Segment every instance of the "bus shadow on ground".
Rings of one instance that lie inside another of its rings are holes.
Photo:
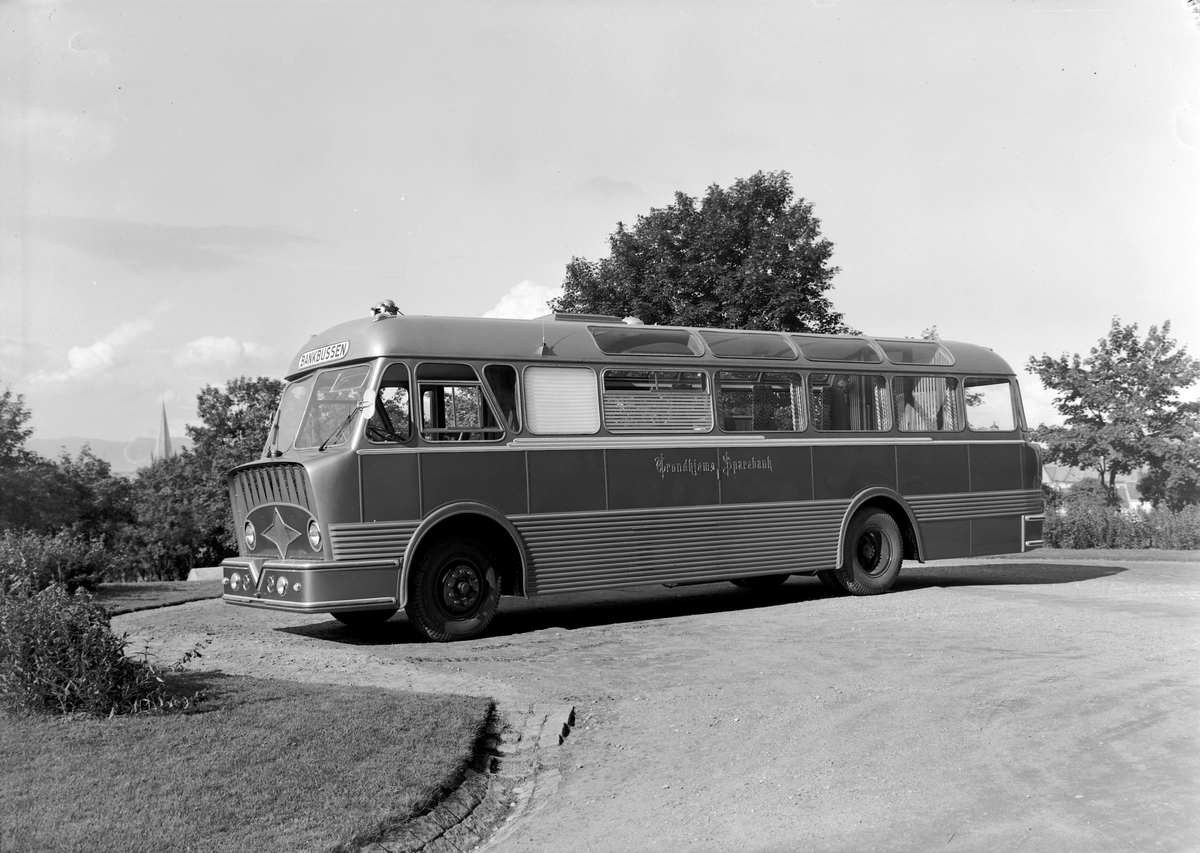
[[[563,594],[532,600],[513,597],[502,598],[499,611],[482,641],[553,629],[569,630],[691,616],[759,609],[826,599],[852,598],[826,589],[816,578],[795,576],[782,586],[766,591],[745,590],[724,581],[677,587],[649,586]],[[1125,571],[1122,567],[1101,565],[1017,563],[1007,562],[946,566],[914,564],[905,567],[890,594],[934,588],[1005,585],[1066,584],[1108,577]],[[380,646],[419,644],[425,643],[401,613],[382,625],[355,630],[331,618],[319,623],[277,628],[282,632],[349,645]]]

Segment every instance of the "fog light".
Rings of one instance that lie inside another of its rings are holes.
[[[286,594],[288,587],[288,582],[286,578],[281,575],[277,580],[275,588],[278,595],[282,596]]]
[[[253,551],[256,545],[256,539],[257,535],[256,530],[252,522],[247,520],[244,526],[244,535],[245,541],[249,550]]]
[[[301,585],[300,581],[295,581],[293,584],[293,591],[299,594],[300,588],[301,590]]]
[[[316,520],[310,520],[307,529],[308,540],[313,550],[317,551],[321,549],[322,540],[320,528]]]
[[[234,572],[229,576],[229,583],[231,590],[236,591],[240,588],[241,578],[238,573]]]

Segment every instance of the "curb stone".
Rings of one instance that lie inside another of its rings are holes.
[[[434,809],[405,823],[379,841],[362,848],[369,853],[463,853],[488,850],[511,833],[518,823],[538,810],[557,791],[562,779],[556,749],[566,739],[575,723],[574,706],[538,704],[515,713],[498,712],[489,723],[483,739],[484,747],[463,782]]]

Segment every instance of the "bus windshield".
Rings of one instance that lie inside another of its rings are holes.
[[[357,365],[341,369],[331,370],[290,383],[284,390],[281,400],[273,442],[268,449],[282,453],[292,448],[305,449],[342,444],[348,439],[354,414],[362,397],[362,390],[369,373],[368,365]]]

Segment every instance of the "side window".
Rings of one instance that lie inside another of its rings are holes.
[[[789,372],[718,371],[717,376],[717,406],[718,424],[726,432],[802,431],[806,428],[801,374]]]
[[[972,378],[964,381],[964,394],[968,427],[975,431],[1011,431],[1015,429],[1015,420],[1010,385],[1008,380],[1003,378]]]
[[[419,389],[421,437],[427,441],[482,441],[497,440],[503,437],[504,431],[491,410],[475,370],[468,364],[426,363],[417,367],[417,382]]]
[[[810,396],[813,424],[816,429],[828,431],[886,431],[891,429],[891,415],[886,378],[876,375],[816,373],[810,375]]]
[[[711,431],[713,423],[712,404],[706,373],[698,371],[629,370],[605,370],[604,375],[603,411],[605,427],[612,433],[694,433]]]
[[[958,390],[959,380],[953,377],[933,376],[899,376],[893,378],[893,390],[896,416],[898,428],[903,431],[960,431],[963,426]]]
[[[408,367],[403,364],[392,364],[386,370],[376,395],[374,412],[367,426],[367,438],[374,443],[397,443],[409,441],[412,434],[410,395]]]
[[[516,385],[517,381],[515,368],[507,365],[488,365],[484,370],[484,374],[504,421],[511,432],[520,432],[520,425],[518,410]]]
[[[529,366],[523,373],[525,410],[529,431],[537,435],[591,435],[599,432],[600,420],[596,373],[590,368]]]

